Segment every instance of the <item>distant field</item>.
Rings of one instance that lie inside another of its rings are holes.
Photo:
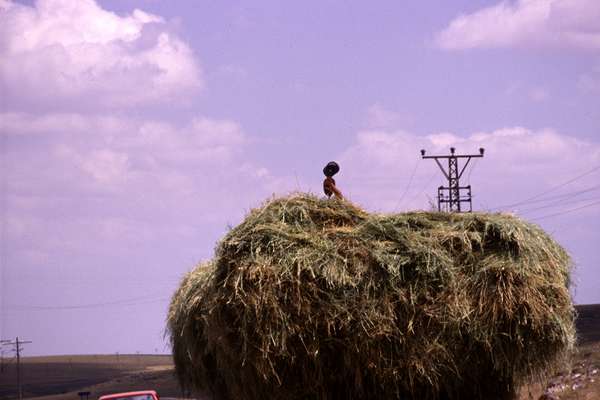
[[[584,305],[576,306],[578,316],[576,320],[576,324],[578,333],[578,338],[581,343],[595,342],[600,341],[600,304],[594,304],[590,305]]]
[[[146,389],[156,389],[162,397],[177,398],[184,398],[173,374],[173,363],[170,355],[86,355],[34,357],[23,357],[22,376],[24,398],[38,400],[78,400],[77,391],[91,391],[90,400],[96,400],[100,395],[117,392]],[[551,382],[559,398],[564,400],[577,399],[600,399],[600,376],[598,372],[600,368],[600,304],[577,306],[578,315],[577,326],[580,348],[574,356],[573,366],[570,371],[564,371]],[[16,400],[16,370],[14,362],[4,365],[4,371],[0,373],[0,400]],[[542,385],[538,384],[523,389],[520,400],[538,399],[543,390]]]
[[[107,364],[127,368],[138,365],[143,366],[164,365],[171,362],[171,355],[118,354],[110,355],[68,355],[27,357],[23,359],[24,363],[31,364],[43,364],[56,362],[74,364],[78,365],[83,364]]]
[[[147,389],[157,389],[162,396],[173,397],[183,397],[174,377],[171,355],[77,355],[73,356],[23,357],[22,374],[24,398],[45,400],[78,399],[77,392],[83,390],[93,392],[92,399],[96,399],[101,395],[114,392]],[[0,399],[16,399],[16,372],[15,363],[5,365],[5,371],[0,374]]]

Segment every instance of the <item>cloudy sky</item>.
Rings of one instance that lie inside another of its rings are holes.
[[[169,352],[163,334],[167,304],[182,275],[200,261],[211,257],[216,241],[249,210],[270,196],[299,190],[320,194],[323,165],[334,159],[342,165],[337,181],[345,196],[369,210],[388,212],[430,208],[443,177],[433,161],[420,159],[419,149],[442,155],[453,145],[460,154],[486,149],[485,157],[468,166],[461,182],[472,184],[476,211],[510,211],[542,226],[571,252],[576,268],[573,292],[576,303],[600,303],[600,223],[600,3],[596,0],[484,0],[355,2],[337,1],[293,2],[267,1],[53,0],[23,1],[0,0],[0,210],[1,214],[0,337],[32,340],[24,354]]]

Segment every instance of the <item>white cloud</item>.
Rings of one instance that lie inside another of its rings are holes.
[[[545,88],[537,87],[533,87],[535,88],[530,89],[528,94],[530,99],[535,102],[542,102],[548,100],[550,96],[548,92]]]
[[[107,115],[105,116],[94,116],[90,117],[76,113],[59,113],[35,115],[21,112],[8,112],[0,114],[0,134],[13,135],[20,135],[43,134],[63,132],[86,134],[93,134],[98,131],[104,134],[113,133],[116,131],[124,130],[122,125],[125,120]]]
[[[0,4],[0,86],[8,100],[40,104],[51,104],[61,101],[69,101],[76,106],[79,99],[98,105],[113,107],[128,106],[173,99],[201,87],[203,83],[200,68],[189,46],[168,30],[168,26],[161,17],[136,10],[129,15],[121,16],[103,9],[92,0],[39,0],[31,7],[4,0]]]
[[[491,208],[516,202],[548,189],[600,164],[600,143],[586,142],[550,129],[535,131],[521,127],[511,127],[464,136],[446,132],[422,136],[403,131],[368,130],[358,133],[355,142],[338,158],[344,170],[338,179],[340,187],[349,197],[370,209],[386,210],[421,209],[429,208],[427,197],[434,201],[438,185],[447,185],[445,178],[433,160],[421,160],[420,149],[426,149],[428,155],[449,154],[449,147],[455,147],[458,154],[477,154],[480,147],[486,148],[484,158],[477,160],[476,168],[472,171],[473,160],[461,179],[461,184],[472,183],[476,209]],[[567,191],[597,185],[599,171],[594,175],[587,176],[565,187]],[[523,206],[515,208],[517,212],[522,211]]]
[[[244,211],[256,205],[275,191],[284,192],[291,189],[290,184],[273,176],[267,168],[252,161],[246,152],[250,142],[238,123],[227,120],[216,120],[201,116],[192,119],[187,123],[176,125],[159,120],[149,121],[113,116],[88,116],[76,113],[39,115],[24,113],[0,113],[0,135],[4,135],[2,154],[7,166],[3,173],[6,185],[4,212],[10,216],[6,239],[11,245],[11,256],[27,263],[32,247],[51,258],[65,253],[95,254],[103,249],[97,242],[113,246],[112,254],[123,255],[134,245],[161,246],[163,242],[182,240],[199,240],[207,229],[222,231],[230,223],[241,217]],[[206,236],[205,247],[209,249],[213,242]]]
[[[193,118],[187,123],[180,126],[159,120],[143,120],[106,115],[90,116],[75,113],[36,115],[25,113],[0,113],[0,134],[10,137],[29,136],[37,136],[37,142],[41,145],[21,150],[34,152],[39,151],[39,147],[47,143],[51,148],[50,154],[61,160],[69,162],[98,181],[106,183],[117,180],[117,175],[123,177],[129,171],[133,174],[154,169],[159,170],[166,167],[175,169],[179,168],[199,166],[216,169],[225,164],[231,163],[242,154],[243,147],[248,143],[247,136],[236,122],[228,120],[218,120],[201,116]],[[12,147],[8,146],[7,152],[11,153]]]
[[[367,108],[367,122],[370,127],[377,128],[384,128],[392,126],[397,125],[400,119],[399,113],[395,112],[384,107],[380,103],[376,103]]]
[[[203,117],[198,118],[194,118],[188,128],[193,136],[194,143],[199,146],[217,146],[225,144],[228,146],[239,146],[245,143],[245,137],[241,131],[241,127],[237,123],[226,120],[216,120]]]
[[[101,150],[95,150],[90,153],[86,159],[82,160],[81,165],[82,170],[89,174],[100,183],[105,184],[111,184],[115,182],[126,181],[129,167],[129,160],[127,154],[115,152],[107,149],[103,149]]]
[[[409,115],[395,111],[389,110],[378,103],[374,103],[367,110],[367,125],[371,128],[388,128],[400,125],[407,125],[411,123],[412,119]]]
[[[476,48],[520,47],[561,47],[596,50],[600,50],[600,3],[596,0],[519,0],[515,1],[503,1],[493,6],[484,8],[470,14],[462,15],[451,21],[448,27],[436,35],[436,42],[439,47],[448,50],[458,50]]]
[[[533,102],[540,103],[546,101],[551,98],[550,92],[546,87],[540,86],[531,86],[522,84],[517,82],[512,82],[514,83],[509,84],[504,91],[505,95],[513,97],[516,99],[526,98]]]

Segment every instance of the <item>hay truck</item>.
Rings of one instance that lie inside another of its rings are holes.
[[[187,274],[171,301],[168,321],[177,376],[182,386],[201,394],[209,392],[214,400],[369,399],[461,400],[516,399],[521,385],[549,374],[569,356],[575,342],[574,311],[569,290],[571,262],[565,250],[538,226],[509,214],[475,213],[409,212],[397,214],[368,213],[348,201],[326,200],[307,193],[272,199],[251,213],[219,242],[214,258]]]

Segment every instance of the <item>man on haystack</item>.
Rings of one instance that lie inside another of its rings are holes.
[[[339,165],[335,161],[331,161],[324,167],[323,172],[326,177],[323,183],[323,189],[325,194],[330,198],[333,194],[338,200],[343,200],[344,198],[340,190],[336,187],[336,183],[334,179],[333,180],[333,175],[339,172]]]

